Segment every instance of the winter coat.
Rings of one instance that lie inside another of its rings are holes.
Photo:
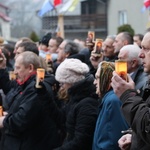
[[[43,99],[41,98],[43,97],[40,92],[39,93],[37,89],[35,89],[35,75],[32,75],[24,84],[20,85],[14,84],[11,89],[7,94],[6,101],[9,97],[9,101],[8,106],[9,106],[8,113],[3,122],[3,126],[4,125],[2,138],[0,150],[51,150],[59,145],[58,138],[57,130],[55,121],[48,115],[47,110],[47,106],[50,102],[49,100]],[[44,94],[44,91],[41,93]]]
[[[150,148],[150,88],[146,88],[144,92],[145,93],[146,93],[143,98],[137,94],[136,90],[128,90],[123,93],[120,99],[123,103],[122,110],[125,117],[132,129],[132,135],[131,150],[149,150]],[[149,85],[148,87],[150,87],[150,82]]]
[[[137,91],[138,89],[142,94],[142,91],[143,87],[148,79],[148,77],[147,72],[146,74],[143,70],[143,66],[139,66],[137,70],[135,71],[134,72],[131,76],[131,77],[135,83],[135,87]]]
[[[108,91],[103,98],[99,108],[99,115],[97,121],[94,135],[93,146],[92,150],[118,150],[120,149],[118,146],[118,141],[119,139],[122,135],[121,131],[123,130],[127,130],[129,127],[121,111],[121,102],[118,98],[114,93],[113,90]]]
[[[95,88],[93,84],[94,78],[92,75],[88,75],[85,79],[79,82],[74,84],[68,91],[69,97],[70,98],[68,103],[65,108],[66,114],[66,127],[67,135],[65,140],[62,146],[54,150],[91,150],[92,148],[92,144],[94,131],[98,113],[98,103],[97,98],[95,95]]]

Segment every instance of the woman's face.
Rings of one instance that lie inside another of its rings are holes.
[[[65,83],[60,83],[61,87],[62,88],[66,90],[67,91],[72,85],[73,84]]]
[[[99,81],[100,83],[99,79],[100,81],[100,68],[98,68],[96,73],[95,76],[94,84],[96,87],[96,95],[97,93],[100,97],[101,94],[100,93],[100,86]]]

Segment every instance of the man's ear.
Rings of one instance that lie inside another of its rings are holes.
[[[124,45],[128,45],[128,41],[126,40],[124,40]]]
[[[67,53],[65,54],[66,58],[70,56],[70,53]]]
[[[138,60],[134,59],[132,61],[132,68],[138,67],[137,66],[138,64]]]
[[[33,64],[30,64],[29,67],[29,71],[31,74],[34,70],[34,68]]]

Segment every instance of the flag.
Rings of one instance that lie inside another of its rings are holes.
[[[59,10],[58,12],[60,13],[60,14],[65,12],[68,11],[73,11],[74,10],[76,6],[79,1],[80,0],[67,0],[69,1],[65,1],[62,6]]]
[[[51,4],[49,0],[45,0],[45,1],[41,9],[38,13],[38,16],[42,17],[44,14],[54,9],[53,5]]]
[[[75,10],[76,7],[79,1],[80,0],[74,0],[71,6],[68,11],[70,11],[70,12]]]
[[[150,0],[144,0],[142,9],[141,10],[141,11],[143,14],[146,10],[147,9],[150,7]]]
[[[54,6],[56,6],[62,3],[62,0],[54,0]]]
[[[144,5],[141,10],[142,14],[143,13],[146,11],[146,7]]]
[[[144,0],[144,5],[147,9],[150,5],[150,0]]]

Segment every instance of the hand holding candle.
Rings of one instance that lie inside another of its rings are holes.
[[[14,71],[10,71],[9,74],[9,79],[11,80],[15,80],[16,78],[16,73],[15,75]]]
[[[4,107],[0,106],[0,117],[4,116],[3,115],[3,108]]]
[[[42,86],[38,84],[44,80],[45,73],[45,69],[41,68],[38,68],[37,71],[36,85],[36,88],[42,88]]]
[[[51,61],[51,54],[46,54],[46,63],[49,64],[47,63]]]
[[[125,80],[127,81],[127,62],[126,61],[116,60],[115,63],[115,70],[117,74]]]

